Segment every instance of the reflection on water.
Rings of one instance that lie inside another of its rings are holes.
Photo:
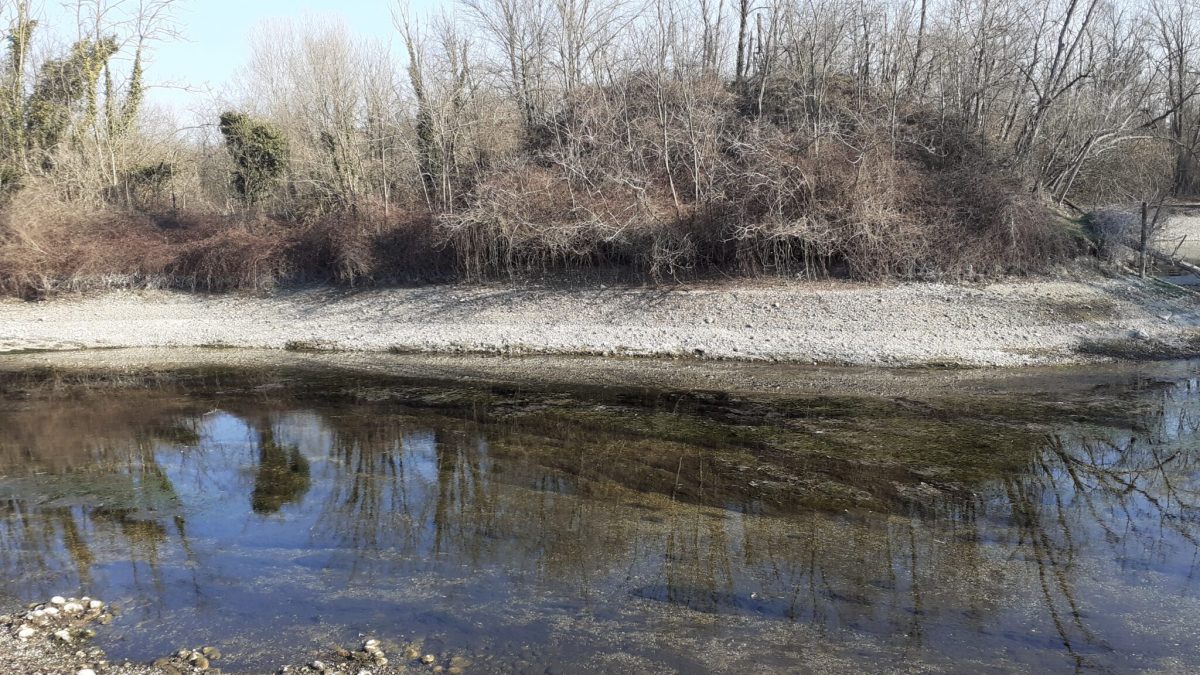
[[[974,668],[1124,671],[1198,668],[1200,529],[1200,396],[1196,380],[1139,381],[1072,402],[1069,423],[1061,403],[978,398],[938,403],[871,399],[743,399],[710,393],[472,390],[422,383],[343,383],[325,376],[222,375],[154,385],[11,377],[0,385],[0,597],[28,601],[63,592],[117,601],[126,611],[97,638],[113,657],[150,660],[186,645],[215,644],[226,653],[225,670],[260,670],[365,633],[470,656],[484,670],[709,671],[882,668],[902,663],[952,671]]]

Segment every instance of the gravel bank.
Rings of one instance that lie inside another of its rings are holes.
[[[1088,277],[1067,280],[998,283],[984,286],[921,284],[880,286],[833,283],[708,284],[665,288],[616,287],[433,286],[348,292],[323,288],[286,292],[263,297],[233,295],[213,296],[168,291],[116,292],[61,297],[45,302],[0,301],[0,351],[49,350],[112,347],[222,347],[393,352],[674,356],[852,365],[919,365],[1016,366],[1081,362],[1126,351],[1138,355],[1191,350],[1200,322],[1200,303],[1194,294],[1138,280]]]

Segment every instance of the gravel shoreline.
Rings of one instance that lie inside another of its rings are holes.
[[[208,295],[171,291],[119,291],[62,296],[44,302],[0,301],[0,352],[118,347],[205,347],[382,352],[655,356],[850,365],[918,366],[922,365],[1015,366],[1090,362],[1104,356],[1186,356],[1196,352],[1200,310],[1197,294],[1150,281],[1080,275],[1072,279],[1004,282],[986,285],[745,282],[664,287],[445,285],[352,292],[323,288],[281,292],[266,296]]]
[[[9,675],[221,675],[222,652],[212,647],[185,648],[149,663],[109,662],[104,651],[89,644],[96,633],[90,626],[109,623],[115,616],[101,601],[56,596],[50,600],[21,607],[6,605],[7,614],[0,614],[0,672]],[[276,675],[398,675],[409,673],[465,675],[474,663],[462,655],[428,653],[420,643],[398,643],[365,636],[359,645],[330,647],[317,654],[297,658],[294,664],[261,672]]]

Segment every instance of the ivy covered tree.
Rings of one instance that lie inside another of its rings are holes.
[[[38,23],[29,17],[26,6],[19,3],[17,15],[6,38],[7,50],[0,79],[0,89],[2,96],[0,103],[0,149],[4,156],[0,158],[0,193],[10,190],[18,183],[20,174],[24,172],[26,153],[25,128],[25,69],[29,61],[31,38]]]
[[[229,111],[221,115],[219,128],[227,148],[236,166],[232,176],[232,184],[239,197],[247,204],[258,203],[282,175],[286,168],[289,154],[287,140],[278,128],[264,121],[253,118],[243,113]]]
[[[136,156],[137,122],[145,96],[145,62],[148,45],[175,34],[172,7],[177,0],[139,0],[138,4],[111,0],[76,0],[77,19],[90,30],[65,50],[35,47],[33,42],[56,32],[44,30],[34,16],[36,9],[32,0],[0,1],[0,39],[4,40],[0,54],[0,194],[13,194],[32,179],[47,179],[62,188],[67,199],[111,199],[125,192],[116,188],[132,163],[136,170],[142,158]],[[114,56],[132,45],[132,69],[123,74],[114,72]],[[72,180],[55,182],[59,169],[69,168]]]
[[[84,39],[75,43],[66,57],[48,60],[43,63],[31,94],[26,104],[26,136],[31,147],[43,151],[44,161],[49,161],[50,155],[60,143],[70,138],[69,130],[81,135],[95,126],[97,90],[100,75],[110,59],[118,50],[116,38],[109,37],[98,40]]]

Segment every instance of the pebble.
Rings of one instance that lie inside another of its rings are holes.
[[[76,614],[84,612],[84,607],[77,602],[69,602],[64,604],[62,610],[67,613],[72,614]]]
[[[318,671],[325,671],[326,665],[322,661],[316,660],[309,665],[314,669]]]
[[[427,664],[431,664],[437,659],[431,654],[427,654],[421,657],[421,662]]]
[[[76,675],[96,675],[92,669],[88,668],[83,668],[78,671]]]
[[[71,643],[71,636],[69,631],[65,629],[57,631],[53,634],[53,637],[65,643]]]
[[[35,635],[37,631],[31,627],[25,626],[19,629],[17,635],[18,639],[27,639]]]
[[[210,660],[216,660],[220,659],[222,655],[219,649],[211,646],[201,648],[201,653],[205,656]]]
[[[58,605],[63,605],[67,603],[66,599],[61,596],[55,596],[50,599],[51,604]]]
[[[199,670],[207,670],[210,666],[208,658],[201,654],[194,654],[189,663],[195,668]]]
[[[61,610],[54,606],[50,606],[43,610],[39,610],[45,615],[51,616],[55,616],[59,614]]]
[[[103,608],[104,604],[102,601],[96,600],[89,600],[88,607],[93,610],[98,610]]]

